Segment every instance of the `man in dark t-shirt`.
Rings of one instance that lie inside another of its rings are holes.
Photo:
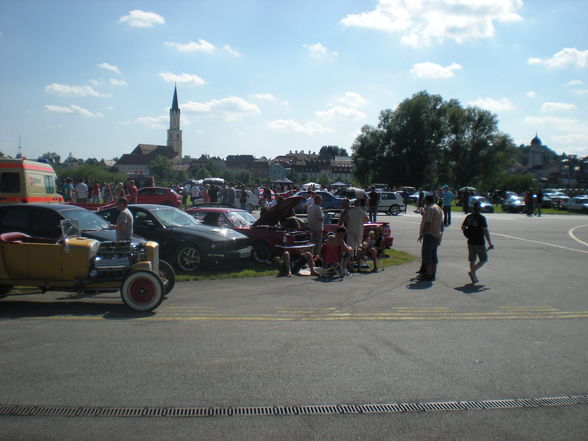
[[[480,212],[480,202],[475,202],[473,206],[473,212],[466,217],[462,225],[462,230],[464,234],[468,239],[468,258],[470,270],[468,274],[473,284],[478,282],[476,271],[482,267],[487,262],[488,258],[487,251],[485,245],[485,239],[488,243],[488,249],[493,249],[494,247],[491,241],[486,218]]]

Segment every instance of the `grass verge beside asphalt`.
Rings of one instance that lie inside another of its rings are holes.
[[[252,263],[246,268],[223,268],[216,269],[206,268],[199,270],[198,274],[191,275],[185,274],[179,274],[175,277],[177,281],[190,281],[213,280],[240,278],[248,278],[266,276],[278,276],[278,270],[277,265],[256,263]],[[389,267],[415,261],[416,257],[406,252],[393,249],[389,249],[385,251],[385,257],[381,258],[379,262],[381,267]]]

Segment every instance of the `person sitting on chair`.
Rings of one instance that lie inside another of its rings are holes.
[[[319,275],[319,273],[315,271],[314,266],[313,256],[309,251],[303,252],[293,261],[292,260],[289,251],[284,251],[282,256],[283,262],[283,266],[285,270],[288,277],[292,277],[292,273],[297,274],[303,268],[305,264],[309,267],[311,275]]]
[[[345,269],[346,268],[349,257],[353,250],[345,241],[345,236],[348,230],[344,227],[340,226],[337,229],[335,234],[331,233],[327,236],[323,251],[324,266],[326,266],[341,263]]]
[[[383,244],[383,239],[381,235],[381,230],[377,229],[378,230],[371,230],[368,234],[368,240],[363,243],[361,255],[361,259],[366,258],[367,256],[371,257],[374,266],[372,272],[378,272],[378,266],[377,262],[378,256],[384,249]],[[377,233],[379,230],[379,234]]]

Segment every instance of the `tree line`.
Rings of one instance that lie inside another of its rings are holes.
[[[497,117],[488,111],[475,107],[464,107],[455,99],[447,101],[440,96],[421,91],[401,102],[395,110],[386,109],[381,112],[377,126],[364,125],[351,148],[356,176],[361,183],[381,182],[393,186],[408,186],[432,188],[446,184],[453,188],[469,185],[482,189],[499,188],[502,180],[518,154],[516,147],[509,135],[498,131]]]

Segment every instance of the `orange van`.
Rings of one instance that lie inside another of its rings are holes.
[[[57,193],[56,182],[57,177],[53,169],[50,164],[23,159],[0,158],[0,204],[13,203],[28,203],[37,202],[56,203],[63,203],[63,197]]]

